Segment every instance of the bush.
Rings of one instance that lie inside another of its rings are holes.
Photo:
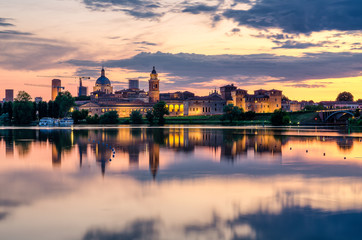
[[[76,124],[80,121],[86,119],[88,115],[88,110],[84,110],[84,109],[80,111],[76,110],[72,112],[72,119],[73,119],[75,124]]]
[[[111,111],[109,112],[108,112],[102,115],[99,119],[99,123],[102,124],[118,124],[119,122],[119,117],[117,112],[115,111]]]
[[[243,109],[233,105],[234,104],[229,104],[225,106],[224,105],[223,111],[224,113],[222,117],[222,120],[229,120],[230,124],[234,120],[242,119],[243,117]]]
[[[249,111],[244,114],[244,119],[247,120],[254,120],[256,116],[256,113],[252,111]]]
[[[151,124],[152,125],[154,121],[154,116],[152,112],[153,111],[147,111],[146,118],[150,125]]]
[[[130,115],[130,120],[132,124],[139,124],[143,123],[142,113],[141,115],[140,111],[132,111]]]
[[[288,125],[291,119],[290,118],[289,114],[287,112],[280,110],[275,110],[273,114],[271,116],[271,121],[272,125],[279,126],[284,125]]]
[[[99,124],[100,120],[98,115],[96,114],[93,116],[87,116],[86,119],[87,124]]]

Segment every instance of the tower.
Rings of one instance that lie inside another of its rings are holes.
[[[103,67],[102,68],[101,73],[101,77],[98,78],[94,87],[93,86],[93,91],[96,92],[98,91],[103,93],[106,94],[112,94],[113,92],[113,88],[110,81],[105,75],[105,71]]]
[[[153,67],[153,69],[150,75],[149,86],[149,98],[151,103],[154,103],[159,102],[160,95],[159,88],[159,82],[158,75],[155,69],[155,67]]]
[[[82,84],[82,77],[80,77],[79,80],[78,96],[79,97],[83,96],[87,96],[87,87],[84,87]]]
[[[53,79],[52,81],[51,96],[52,101],[55,101],[56,98],[61,89],[61,80],[59,79]]]
[[[6,89],[5,92],[5,101],[8,102],[13,102],[14,98],[14,90],[12,89]]]

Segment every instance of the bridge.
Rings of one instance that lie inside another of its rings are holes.
[[[335,109],[333,110],[329,110],[319,111],[319,114],[318,114],[321,120],[322,121],[326,123],[329,122],[344,122],[348,120],[350,118],[354,116],[354,111],[350,109]]]

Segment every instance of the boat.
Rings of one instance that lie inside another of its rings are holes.
[[[46,117],[41,119],[40,118],[39,125],[40,126],[54,126],[55,121],[54,120],[53,118]]]
[[[59,126],[72,126],[74,123],[73,119],[69,117],[68,117],[61,119],[59,122]]]

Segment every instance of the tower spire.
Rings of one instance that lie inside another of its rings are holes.
[[[105,73],[104,66],[102,64],[101,76],[104,77],[105,77]]]

